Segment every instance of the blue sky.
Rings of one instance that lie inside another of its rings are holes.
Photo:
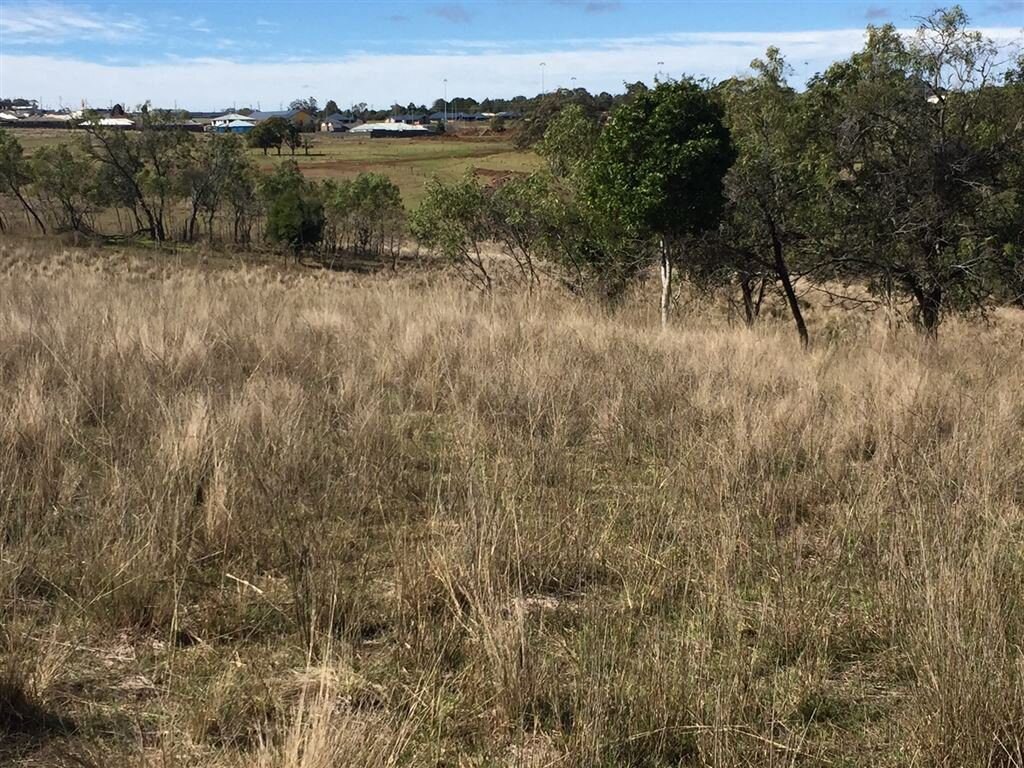
[[[136,103],[149,99],[161,106],[179,105],[197,110],[260,104],[266,110],[299,96],[314,96],[322,103],[333,97],[341,106],[363,101],[383,107],[393,102],[429,102],[442,95],[446,78],[448,95],[496,96],[533,95],[545,87],[580,85],[594,91],[620,91],[623,81],[651,80],[657,72],[675,76],[685,73],[718,79],[739,73],[770,44],[777,44],[788,57],[798,82],[859,47],[865,25],[891,22],[907,30],[937,2],[873,0],[719,0],[711,3],[676,0],[554,0],[362,2],[358,0],[263,0],[92,2],[57,0],[0,0],[0,95],[39,98],[49,105]],[[975,25],[999,42],[1013,45],[1024,40],[1024,0],[963,1]]]

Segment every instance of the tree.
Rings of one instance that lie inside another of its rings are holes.
[[[342,248],[351,247],[361,254],[380,257],[389,251],[395,268],[405,221],[405,212],[399,188],[386,175],[375,173],[361,173],[353,179],[345,180],[333,185],[326,196],[327,220],[331,224],[333,237],[336,244],[340,241]]]
[[[314,117],[318,114],[318,104],[316,99],[312,97],[306,98],[298,98],[289,103],[289,109],[292,110],[305,112]]]
[[[600,132],[600,127],[596,119],[578,104],[570,104],[550,121],[542,139],[537,145],[537,152],[546,159],[551,170],[557,177],[578,176],[584,171],[595,149]]]
[[[1004,168],[1013,152],[1003,139],[1010,139],[997,109],[989,109],[999,57],[995,44],[968,28],[968,17],[959,6],[930,14],[910,38],[904,38],[891,26],[870,28],[865,48],[813,80],[809,93],[823,128],[820,152],[842,222],[838,239],[850,276],[865,279],[874,292],[902,294],[914,302],[919,328],[934,337],[944,314],[979,308],[994,289],[992,262],[999,258],[988,212],[992,199],[1008,181]]]
[[[323,110],[323,116],[327,117],[340,112],[340,110],[336,102],[332,99],[327,102]]]
[[[305,179],[294,161],[282,162],[275,173],[263,180],[262,193],[267,206],[267,235],[270,240],[285,246],[298,258],[302,251],[319,243],[322,237],[324,226],[324,207],[317,188]]]
[[[768,48],[765,58],[752,61],[753,76],[728,80],[715,89],[715,97],[724,105],[726,122],[738,154],[725,179],[727,202],[719,227],[706,233],[694,255],[699,256],[686,266],[702,278],[735,278],[740,287],[746,324],[752,325],[758,315],[767,285],[780,285],[803,346],[809,345],[809,336],[796,290],[792,264],[792,251],[808,243],[814,220],[815,186],[803,154],[807,139],[806,123],[798,95],[786,82],[786,64],[778,49]]]
[[[193,135],[167,124],[165,115],[151,113],[144,116],[138,131],[131,132],[108,128],[91,121],[85,124],[84,152],[101,166],[101,177],[109,180],[116,190],[120,201],[133,212],[140,230],[146,231],[153,240],[161,242],[167,239],[166,213],[182,189],[180,174],[182,170],[183,147],[194,141]]]
[[[290,150],[291,155],[294,156],[296,149],[302,146],[302,138],[299,126],[294,123],[287,123],[284,134],[284,143]]]
[[[518,147],[523,148],[531,147],[543,138],[550,123],[568,106],[575,105],[584,112],[588,119],[597,122],[600,112],[592,96],[583,89],[575,91],[562,89],[540,96],[528,111],[522,124],[515,135],[515,142]]]
[[[248,142],[251,147],[262,149],[265,156],[269,148],[276,148],[277,154],[281,155],[281,146],[289,132],[289,122],[279,117],[273,117],[256,124],[248,133]]]
[[[42,232],[46,232],[45,224],[25,196],[25,189],[32,180],[31,168],[23,153],[23,149],[18,139],[4,130],[0,129],[0,189],[14,196],[39,227]]]
[[[41,146],[32,157],[31,164],[36,187],[42,200],[48,204],[59,229],[83,232],[88,230],[86,221],[95,199],[95,180],[94,165],[88,158],[77,155],[65,144]]]
[[[231,187],[238,183],[237,179],[249,179],[250,162],[238,137],[232,134],[211,136],[209,140],[188,146],[181,179],[183,186],[182,195],[190,202],[190,213],[186,225],[185,236],[187,240],[195,240],[196,227],[200,214],[205,217],[208,237],[212,240],[215,218],[229,196]]]
[[[426,186],[425,197],[410,219],[412,233],[422,245],[433,250],[453,264],[467,282],[487,292],[492,288],[492,279],[482,247],[491,235],[486,194],[469,174],[461,180],[448,185],[434,178]]]
[[[618,107],[601,134],[588,168],[587,194],[592,204],[608,219],[617,218],[640,237],[651,236],[659,240],[662,284],[661,313],[663,326],[667,325],[671,299],[673,263],[684,240],[716,226],[725,202],[723,180],[735,156],[723,119],[721,107],[712,101],[705,90],[692,80],[660,82],[654,89],[637,93],[633,100]]]

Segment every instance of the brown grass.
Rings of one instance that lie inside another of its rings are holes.
[[[691,303],[668,333],[656,332],[653,302],[637,298],[612,311],[552,294],[483,298],[436,277],[368,278],[261,267],[168,267],[156,255],[36,254],[8,247],[0,259],[0,762],[29,766],[644,766],[1024,766],[1024,375],[1021,316],[1001,313],[988,325],[950,322],[936,346],[869,316],[811,309],[818,345],[801,355],[786,321],[770,319],[755,333],[730,325],[720,309]]]

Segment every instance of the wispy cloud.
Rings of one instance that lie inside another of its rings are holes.
[[[454,2],[452,3],[445,3],[433,6],[427,9],[428,13],[453,23],[463,24],[468,23],[472,20],[473,15],[462,3]]]
[[[0,34],[6,44],[57,44],[72,40],[103,40],[110,41],[136,37],[145,31],[143,24],[134,16],[100,14],[83,7],[51,2],[34,3],[18,2],[12,3],[4,2],[0,7]]]
[[[209,33],[212,31],[206,19],[202,17],[198,17],[189,22],[189,28],[194,31],[204,33]]]

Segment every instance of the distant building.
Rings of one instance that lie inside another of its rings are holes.
[[[231,123],[244,122],[252,126],[258,121],[251,117],[237,113],[229,113],[215,117],[211,120],[210,125],[215,129],[221,127],[228,127]]]
[[[397,114],[387,118],[386,122],[393,123],[411,125],[418,125],[428,120],[427,116],[420,114]]]
[[[377,123],[365,123],[350,129],[349,134],[368,135],[372,138],[429,137],[439,135],[434,131],[422,125],[413,125],[396,122],[381,122]]]
[[[358,119],[352,116],[348,116],[337,113],[324,118],[320,125],[320,131],[325,132],[346,132],[358,124]]]
[[[110,117],[106,118],[101,118],[83,121],[79,125],[97,125],[105,127],[122,128],[127,129],[134,128],[135,124],[133,120],[123,117]]]

